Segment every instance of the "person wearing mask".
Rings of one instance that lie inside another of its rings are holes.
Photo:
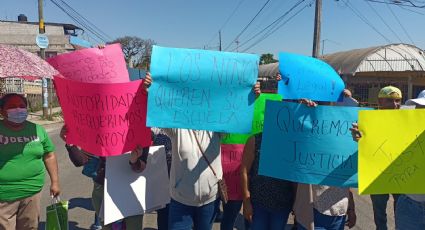
[[[50,179],[50,196],[57,197],[60,193],[58,174],[58,166],[54,152],[55,148],[45,129],[41,126],[30,122],[26,120],[28,114],[27,109],[28,103],[24,96],[17,94],[5,94],[0,101],[0,112],[3,118],[0,122],[0,229],[15,229],[19,230],[28,229],[38,229],[41,191],[43,187],[45,178],[45,169],[47,169]]]

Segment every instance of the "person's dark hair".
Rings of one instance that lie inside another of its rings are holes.
[[[16,96],[20,98],[24,101],[25,105],[28,106],[28,103],[26,98],[22,95],[15,93],[11,93],[4,95],[0,100],[0,108],[3,109],[5,104],[12,98]]]

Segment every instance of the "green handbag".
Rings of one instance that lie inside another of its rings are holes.
[[[46,207],[46,222],[45,229],[48,230],[68,230],[68,201],[60,201],[60,197],[54,197],[56,198],[52,198],[52,203],[50,206]]]

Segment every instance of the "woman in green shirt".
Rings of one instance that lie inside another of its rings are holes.
[[[56,158],[54,152],[54,146],[43,127],[30,122],[26,120],[28,114],[27,109],[27,102],[26,98],[18,94],[7,94],[0,99],[0,112],[3,118],[0,122],[0,229],[37,229],[39,216],[40,202],[40,192],[44,184],[45,172],[46,167],[51,180],[50,193],[53,196],[58,196],[60,192],[58,177],[58,168]]]

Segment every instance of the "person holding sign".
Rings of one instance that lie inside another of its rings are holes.
[[[425,229],[425,214],[423,210],[425,206],[425,194],[407,194],[403,195],[400,195],[397,202],[397,206],[395,212],[395,221],[396,229],[399,230],[409,229],[410,230],[420,230]],[[425,108],[425,90],[421,91],[416,99],[410,99],[406,101],[405,105],[415,105],[416,108],[421,109]]]
[[[274,230],[279,230],[284,229],[293,206],[295,197],[296,185],[295,183],[288,181],[260,175],[258,174],[262,134],[261,132],[248,140],[244,149],[241,168],[241,184],[243,196],[243,213],[245,218],[250,222],[252,222],[251,227],[252,230],[261,230],[265,229]]]
[[[55,148],[47,133],[43,127],[26,120],[28,115],[27,108],[28,103],[24,96],[17,94],[5,94],[0,101],[0,112],[3,118],[0,122],[0,229],[38,229],[41,191],[43,187],[45,178],[45,167],[49,174],[51,182],[50,189],[50,195],[55,198],[60,194],[60,190],[58,176],[58,167],[54,151]]]
[[[377,230],[387,230],[387,215],[386,211],[387,203],[389,199],[389,194],[377,194],[373,195],[370,195],[372,202],[374,214],[374,219]],[[378,96],[378,103],[379,109],[400,109],[401,104],[402,96],[401,90],[393,86],[386,86],[379,91]],[[358,128],[358,124],[353,124],[351,130],[354,141],[359,141],[362,136]],[[396,211],[396,206],[399,195],[397,194],[392,194],[394,201],[394,208]]]
[[[171,201],[169,207],[169,230],[192,230],[205,230],[212,229],[213,224],[219,205],[219,195],[218,180],[222,180],[221,151],[221,147],[220,149],[222,134],[220,133],[202,130],[167,128],[162,130],[170,137],[172,145],[172,160],[170,174],[170,189]],[[145,78],[145,84],[149,85],[153,82],[149,72]],[[253,88],[256,94],[260,94],[259,83]]]
[[[93,179],[92,203],[95,210],[97,216],[99,216],[104,194],[104,184],[105,176],[106,158],[101,156],[96,171],[96,175]],[[131,152],[129,164],[134,172],[140,173],[146,168],[146,164],[149,151],[149,147],[147,147],[142,149],[138,148]],[[78,147],[74,145],[70,145],[66,144],[65,146],[67,150],[71,160],[75,166],[79,167],[80,166],[87,165],[93,156]],[[143,215],[138,215],[125,218],[124,221],[127,230],[133,230],[140,229],[143,225]],[[61,131],[60,136],[65,142],[67,131],[66,126],[63,126]],[[112,224],[109,225],[105,226],[101,229],[112,229]]]

